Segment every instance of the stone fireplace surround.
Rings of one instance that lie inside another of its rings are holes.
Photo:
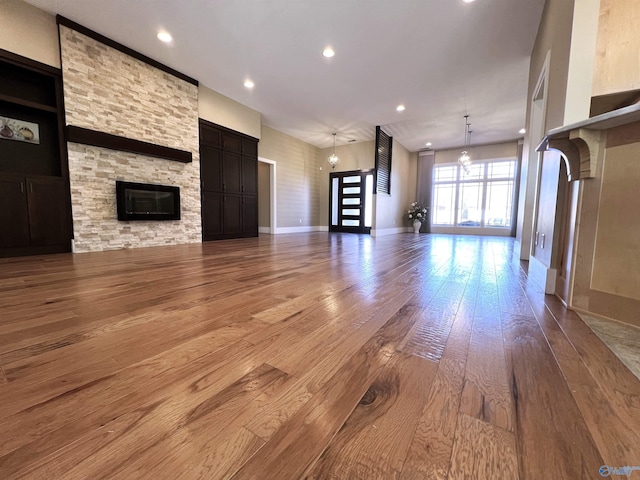
[[[201,230],[198,139],[198,90],[196,85],[127,54],[65,25],[59,19],[59,28],[64,85],[65,112],[68,130],[87,130],[190,153],[192,161],[187,163],[121,150],[73,141],[77,136],[69,135],[68,149],[74,236],[74,252],[81,252],[201,242]],[[117,219],[115,184],[116,180],[179,186],[181,199],[181,220],[164,222],[144,221],[120,223]]]

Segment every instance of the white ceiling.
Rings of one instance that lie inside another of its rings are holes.
[[[423,150],[428,140],[435,150],[460,146],[464,140],[464,113],[470,114],[473,145],[517,139],[524,124],[529,60],[545,0],[478,0],[469,4],[456,0],[27,0],[42,9],[63,15],[192,77],[211,88],[262,113],[266,125],[322,148],[332,145],[331,131],[337,131],[337,144],[374,139],[374,126],[380,125],[410,151]],[[167,29],[175,38],[170,46],[156,40],[158,29]],[[321,51],[330,44],[337,54],[331,59],[323,58]],[[249,77],[256,83],[251,92],[242,84]],[[407,109],[399,114],[395,107],[402,102]]]

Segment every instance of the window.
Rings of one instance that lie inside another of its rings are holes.
[[[498,161],[474,162],[468,174],[456,164],[435,165],[433,175],[434,182],[431,218],[433,227],[443,227],[461,232],[477,233],[484,228],[510,230],[513,222],[512,214],[516,175],[516,160],[500,160]]]

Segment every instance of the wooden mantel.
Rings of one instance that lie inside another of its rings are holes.
[[[580,122],[550,130],[535,150],[542,152],[551,149],[559,150],[566,158],[569,181],[595,177],[598,159],[603,151],[606,138],[605,131],[614,128],[640,121],[640,103],[602,114]]]

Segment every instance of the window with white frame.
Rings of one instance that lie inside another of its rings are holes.
[[[435,165],[433,172],[433,196],[431,214],[432,226],[471,228],[487,228],[510,229],[513,221],[513,206],[516,177],[516,160],[497,160],[481,162],[475,160],[467,173],[457,164],[449,164]]]

